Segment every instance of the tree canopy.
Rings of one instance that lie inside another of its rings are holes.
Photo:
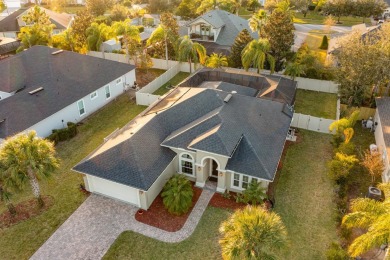
[[[231,52],[229,58],[228,57],[229,66],[235,68],[241,68],[243,67],[241,59],[241,54],[246,45],[253,40],[248,30],[244,29],[239,33],[234,42],[231,48]]]

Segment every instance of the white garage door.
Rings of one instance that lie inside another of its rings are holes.
[[[139,196],[139,190],[122,184],[117,183],[97,177],[89,175],[87,175],[88,183],[90,191],[97,193],[123,201],[140,207]]]

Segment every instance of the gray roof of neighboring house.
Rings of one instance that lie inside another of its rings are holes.
[[[375,99],[380,120],[382,129],[384,141],[386,146],[388,156],[390,156],[390,131],[388,130],[390,126],[390,97],[378,97]]]
[[[1,55],[12,52],[16,51],[19,47],[20,45],[20,41],[16,40],[12,38],[8,38],[0,37],[0,55]]]
[[[272,181],[283,149],[292,116],[292,112],[286,108],[286,104],[235,94],[226,104],[223,100],[229,93],[220,90],[204,89],[199,93],[155,116],[130,138],[109,149],[88,158],[74,167],[76,171],[92,175],[147,191],[176,155],[169,147],[182,148],[188,150],[200,150],[230,157],[227,169]],[[244,162],[251,165],[243,166]]]
[[[257,33],[252,33],[250,29],[248,24],[248,20],[246,20],[236,15],[223,10],[212,10],[196,18],[187,24],[187,26],[195,22],[200,19],[203,19],[213,26],[215,28],[222,28],[215,43],[219,45],[232,46],[237,36],[243,29],[247,29],[251,34],[252,38],[258,38]]]
[[[3,19],[4,20],[0,20],[0,32],[7,32],[16,31],[16,32],[20,31],[20,27],[16,18],[32,7],[27,7],[29,8],[21,8]],[[46,13],[50,18],[51,23],[55,24],[55,29],[65,29],[69,26],[72,19],[72,15],[65,13],[57,13],[48,9],[40,7],[40,8],[46,12]]]
[[[50,54],[58,50],[58,49],[41,46],[34,46],[29,49],[9,58],[0,61],[0,91],[9,92],[13,92],[19,90],[16,94],[0,101],[0,120],[7,119],[2,123],[0,123],[0,139],[24,130],[66,107],[87,95],[134,69],[133,65],[126,64],[102,59],[67,51],[54,55]],[[30,95],[28,92],[42,86],[45,89],[34,95]]]

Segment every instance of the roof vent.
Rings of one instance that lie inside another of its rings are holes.
[[[36,89],[29,92],[30,95],[32,95],[43,90],[45,88],[42,87],[40,87]]]
[[[232,94],[237,94],[237,91],[231,91]]]
[[[225,97],[224,102],[227,103],[228,103],[231,98],[232,98],[232,94],[229,94]]]
[[[57,51],[56,51],[50,54],[55,55],[62,53],[63,51],[64,50],[59,50]]]

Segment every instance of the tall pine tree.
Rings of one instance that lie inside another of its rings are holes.
[[[289,12],[277,9],[273,11],[264,27],[265,35],[271,45],[271,53],[275,60],[275,71],[279,71],[283,68],[283,63],[291,49],[291,47],[294,43],[294,27],[293,20]]]
[[[253,39],[250,34],[248,30],[245,29],[240,32],[236,38],[234,43],[231,48],[231,53],[228,59],[229,66],[235,68],[241,68],[243,67],[241,59],[241,55],[242,51],[248,43],[252,41]]]

